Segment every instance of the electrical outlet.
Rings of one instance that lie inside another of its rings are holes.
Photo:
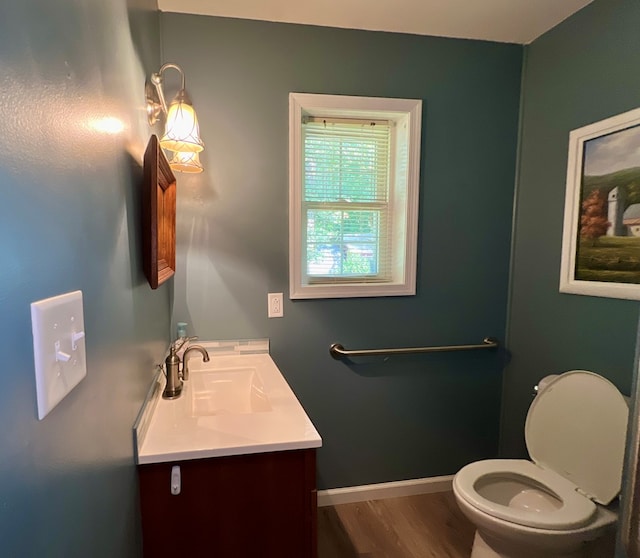
[[[283,317],[283,293],[268,293],[268,318]]]

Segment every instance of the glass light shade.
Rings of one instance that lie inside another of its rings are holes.
[[[172,158],[169,162],[170,167],[175,171],[185,173],[199,173],[203,171],[203,168],[199,160],[199,156],[198,152],[175,152]]]
[[[161,147],[168,150],[179,152],[198,152],[204,150],[204,144],[200,138],[198,123],[195,111],[191,105],[183,100],[176,99],[169,105],[167,113],[166,122],[165,133],[160,140]]]

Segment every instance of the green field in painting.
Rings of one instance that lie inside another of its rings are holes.
[[[587,281],[599,281],[625,283],[640,283],[640,238],[632,237],[608,237],[604,236],[599,238],[594,242],[590,240],[581,239],[577,256],[575,279]]]

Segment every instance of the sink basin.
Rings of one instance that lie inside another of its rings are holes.
[[[208,351],[211,360],[206,362],[196,353],[189,358],[189,379],[185,381],[181,396],[171,400],[160,397],[166,381],[162,373],[158,372],[134,427],[136,459],[139,464],[146,464],[257,453],[294,450],[321,447],[322,440],[294,393],[270,355],[268,340],[241,340],[237,341],[199,341],[200,345]]]
[[[193,416],[206,416],[222,414],[245,414],[271,411],[272,407],[264,388],[264,383],[257,372],[256,368],[228,368],[211,371],[202,371],[192,375],[191,399]]]

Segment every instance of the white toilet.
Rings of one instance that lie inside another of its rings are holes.
[[[454,477],[453,490],[460,509],[477,526],[471,558],[605,558],[609,555],[606,549],[615,536],[617,513],[613,502],[620,491],[628,416],[628,404],[614,385],[603,377],[588,371],[576,370],[543,379],[528,412],[525,427],[525,439],[532,461],[503,459],[484,460],[464,466]]]

